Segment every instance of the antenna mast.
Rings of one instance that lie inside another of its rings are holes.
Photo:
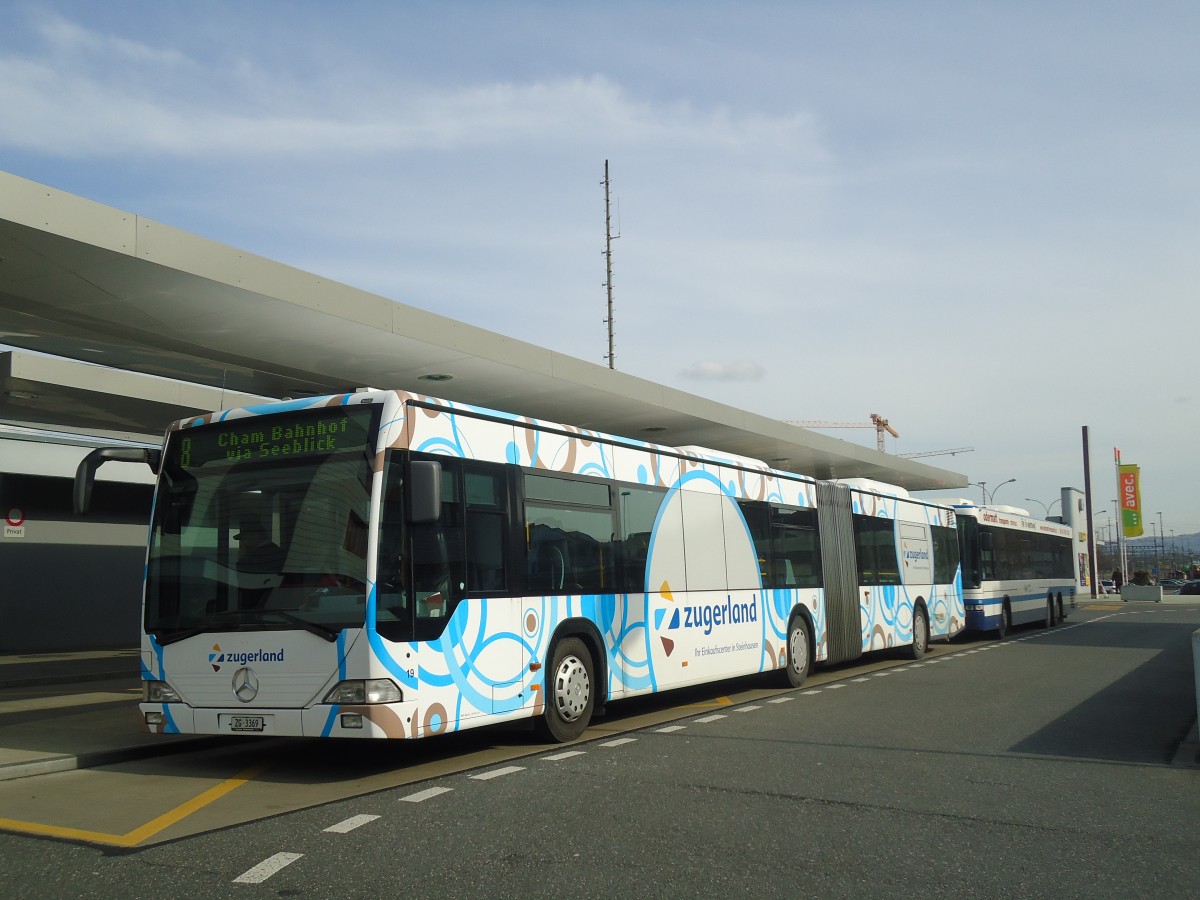
[[[606,279],[605,286],[607,290],[607,318],[604,320],[607,326],[608,351],[606,356],[610,370],[615,368],[613,317],[612,243],[612,241],[619,238],[619,234],[614,237],[611,230],[611,217],[609,163],[606,159],[604,169],[605,216],[606,248],[604,252],[606,259]]]

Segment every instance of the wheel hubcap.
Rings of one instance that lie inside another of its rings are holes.
[[[586,668],[578,657],[569,656],[563,659],[555,675],[553,700],[558,713],[565,722],[572,722],[578,719],[585,711],[590,695],[590,679]]]
[[[789,643],[789,659],[792,670],[798,674],[805,670],[807,654],[807,645],[805,633],[803,628],[795,628],[792,633]]]

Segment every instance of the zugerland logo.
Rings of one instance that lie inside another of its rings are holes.
[[[220,672],[222,664],[227,663],[238,665],[245,665],[251,663],[274,662],[285,662],[285,652],[283,648],[276,650],[268,650],[261,648],[251,651],[240,651],[222,652],[219,645],[213,645],[213,652],[209,653],[209,662],[215,672]]]
[[[705,635],[710,635],[715,627],[730,624],[739,624],[757,621],[757,595],[746,603],[735,603],[729,595],[723,603],[686,606],[675,609],[667,626],[667,630],[683,628],[702,628]]]

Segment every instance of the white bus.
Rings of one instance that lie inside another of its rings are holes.
[[[402,392],[367,391],[264,405],[177,422],[160,450],[141,456],[159,472],[150,532],[143,604],[141,652],[144,722],[155,732],[395,738],[418,738],[501,721],[533,717],[544,737],[575,740],[608,701],[773,669],[799,687],[813,663],[851,660],[868,651],[899,647],[919,658],[930,639],[955,636],[965,625],[954,510],[910,499],[902,489],[867,483],[820,482],[712,451],[659,446]],[[80,466],[76,497],[84,507],[93,472],[106,453]]]
[[[963,573],[963,588],[967,628],[978,631],[994,631],[1002,638],[1014,624],[1043,623],[1046,627],[1065,620],[1067,606],[1074,606],[1077,584],[1075,536],[1069,525],[1029,517],[1027,510],[1004,506],[975,506],[969,499],[944,500],[957,511]]]

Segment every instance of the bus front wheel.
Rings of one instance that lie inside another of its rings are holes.
[[[538,723],[538,731],[542,737],[561,743],[572,741],[581,736],[588,725],[595,705],[595,683],[592,656],[583,641],[573,636],[561,640],[556,644],[545,688],[546,711]]]
[[[996,629],[996,636],[999,638],[1004,638],[1010,629],[1011,625],[1011,615],[1010,608],[1007,601],[1002,606],[1001,618]]]
[[[788,682],[791,687],[799,687],[803,685],[807,677],[811,664],[811,647],[807,625],[802,616],[796,615],[791,620],[788,631],[786,668]]]

